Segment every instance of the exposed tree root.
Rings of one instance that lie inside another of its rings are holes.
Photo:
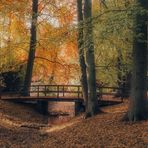
[[[103,113],[103,111],[99,110],[92,112],[86,112],[84,115],[84,119],[86,119],[94,116],[100,113]]]
[[[121,121],[127,121],[136,122],[137,121],[148,120],[148,112],[144,112],[140,114],[138,114],[134,113],[130,114],[127,112],[124,117],[123,117]]]

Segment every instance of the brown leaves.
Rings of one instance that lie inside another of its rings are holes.
[[[0,146],[8,145],[8,143],[13,147],[18,147],[22,146],[27,147],[53,147],[57,148],[70,147],[90,148],[92,147],[96,148],[101,147],[129,147],[146,148],[148,145],[148,121],[137,122],[133,124],[119,121],[123,115],[122,111],[127,109],[127,103],[118,105],[114,106],[106,107],[102,110],[107,113],[100,114],[95,117],[87,119],[83,119],[80,117],[71,120],[70,122],[59,125],[59,127],[55,127],[59,129],[51,131],[51,127],[45,128],[44,135],[37,130],[30,128],[22,127],[12,128],[5,126],[0,125]],[[39,123],[42,125],[43,121],[41,116],[37,114],[34,110],[29,107],[22,105],[15,104],[4,102],[0,102],[0,111],[2,114],[7,114],[11,117],[11,121],[15,122],[18,120],[18,124],[25,122],[25,126],[30,126],[30,121],[36,124]],[[64,128],[59,128],[67,124],[71,125]],[[51,132],[46,132],[46,130]],[[3,115],[3,119],[5,116]],[[32,128],[32,123],[31,126]]]

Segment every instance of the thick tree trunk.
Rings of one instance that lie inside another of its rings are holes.
[[[97,98],[96,87],[96,79],[95,64],[94,49],[93,36],[92,23],[91,19],[92,15],[92,1],[90,0],[85,0],[84,3],[84,10],[85,28],[85,38],[86,56],[86,60],[87,70],[88,76],[87,74],[88,88],[88,103],[86,111],[86,117],[92,116],[96,114],[99,110],[98,102]]]
[[[38,0],[33,0],[32,9],[32,19],[31,28],[30,32],[31,30],[30,45],[29,54],[28,56],[27,67],[24,83],[23,94],[25,95],[29,95],[29,91],[31,84],[32,75],[33,69],[34,60],[35,56],[36,42],[36,36],[37,24],[38,8]]]
[[[81,71],[81,81],[82,89],[83,97],[85,101],[85,108],[87,108],[88,100],[88,90],[87,77],[86,66],[85,62],[84,49],[84,43],[83,28],[83,19],[82,4],[82,0],[77,0],[77,7],[78,23],[78,45],[79,59]]]
[[[133,68],[132,77],[131,92],[130,103],[128,113],[125,118],[127,120],[132,121],[136,121],[141,120],[148,119],[148,110],[147,91],[146,85],[147,67],[147,41],[147,23],[146,25],[147,19],[147,15],[143,13],[137,13],[137,14],[134,21],[135,21],[136,26],[134,31],[135,31],[134,41],[133,48]],[[148,8],[148,4],[147,0],[137,0],[138,3],[145,9],[147,9]],[[142,37],[138,37],[139,34],[142,34]]]

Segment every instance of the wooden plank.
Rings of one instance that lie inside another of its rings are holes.
[[[83,99],[82,98],[74,97],[61,97],[61,95],[58,99],[57,96],[53,97],[46,97],[48,96],[44,97],[45,96],[41,97],[28,97],[30,96],[25,97],[19,96],[21,97],[1,97],[1,100],[18,101],[38,101],[43,100],[48,101],[52,101],[67,102],[73,102],[78,101],[79,102],[83,102]]]
[[[45,87],[43,86],[52,87],[58,87],[56,86],[63,87],[61,86],[68,87],[79,87],[80,86],[81,88],[81,85],[31,85],[31,87],[41,86]]]
[[[54,90],[56,91],[52,90],[50,91],[38,90],[40,91],[36,90],[34,91],[30,91],[30,93],[38,93],[36,92],[45,93],[63,93],[63,90],[58,90],[60,91]],[[78,94],[79,93],[83,93],[80,91],[64,91],[64,93],[69,93],[73,94],[74,93]]]

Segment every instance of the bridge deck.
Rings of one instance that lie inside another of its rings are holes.
[[[84,101],[82,98],[72,97],[59,97],[61,98],[53,97],[48,97],[50,96],[46,97],[48,96],[38,97],[34,96],[34,97],[32,96],[28,97],[30,96],[24,97],[20,96],[12,97],[4,96],[6,97],[2,96],[0,100],[6,101],[17,102],[26,102],[24,101],[30,102],[34,102],[36,103],[38,101],[44,101],[55,102],[53,101],[61,102],[65,102],[82,103],[83,105]],[[122,103],[122,100],[118,99],[106,99],[108,100],[104,99],[106,100],[102,99],[104,100],[98,100],[99,106],[102,107],[100,106],[105,106],[117,104]]]
[[[34,96],[16,96],[10,97],[6,96],[2,96],[1,99],[1,100],[14,101],[52,101],[67,102],[81,102],[85,101],[83,99],[79,97],[80,98],[76,97],[71,96],[73,97],[67,97],[69,96],[65,97],[67,96],[62,97],[64,96],[60,96],[58,99],[56,95],[55,97],[53,96],[42,96],[38,97]]]

